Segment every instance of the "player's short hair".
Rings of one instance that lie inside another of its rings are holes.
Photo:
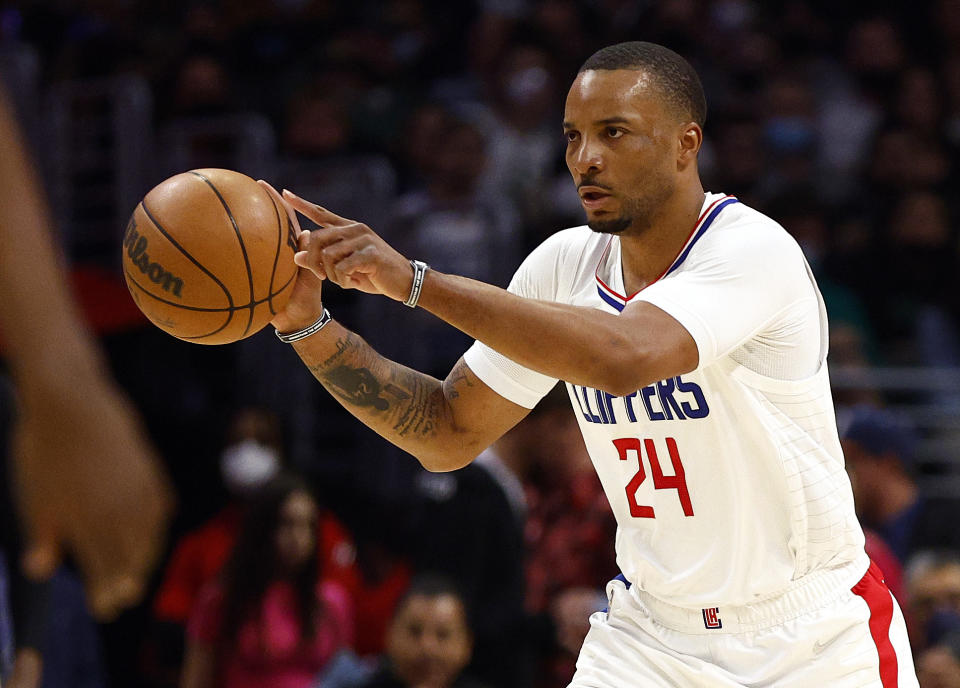
[[[706,99],[700,79],[691,64],[677,53],[659,44],[639,41],[632,41],[612,45],[601,49],[588,58],[580,68],[579,73],[589,70],[635,70],[645,72],[651,76],[667,102],[684,115],[702,127],[706,122],[707,108]]]

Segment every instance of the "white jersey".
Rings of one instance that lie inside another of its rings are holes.
[[[588,450],[618,523],[616,558],[625,577],[648,594],[678,606],[697,608],[749,604],[787,592],[811,572],[844,567],[859,568],[858,579],[869,565],[838,438],[826,364],[827,323],[822,298],[798,245],[780,225],[729,196],[707,194],[700,218],[673,264],[658,280],[628,298],[623,289],[619,239],[580,226],[552,235],[523,262],[509,288],[521,296],[596,308],[616,315],[632,301],[646,301],[666,311],[686,328],[698,346],[699,364],[694,372],[653,384],[623,397],[568,383],[567,388]],[[477,376],[503,397],[531,409],[557,381],[523,367],[477,341],[464,358]]]

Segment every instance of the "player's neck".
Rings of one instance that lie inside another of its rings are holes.
[[[643,289],[659,277],[675,259],[686,241],[700,214],[704,200],[704,191],[698,179],[695,184],[687,185],[666,202],[647,230],[635,235],[621,235],[621,260],[625,292],[629,295]]]

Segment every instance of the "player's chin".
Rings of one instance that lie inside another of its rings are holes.
[[[595,232],[609,234],[617,234],[621,233],[629,227],[632,221],[629,217],[619,216],[608,213],[594,213],[588,215],[588,227]]]

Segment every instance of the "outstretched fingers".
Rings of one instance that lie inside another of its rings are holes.
[[[299,212],[320,226],[342,226],[351,224],[355,221],[341,217],[321,206],[305,200],[288,190],[283,189],[283,199]]]

